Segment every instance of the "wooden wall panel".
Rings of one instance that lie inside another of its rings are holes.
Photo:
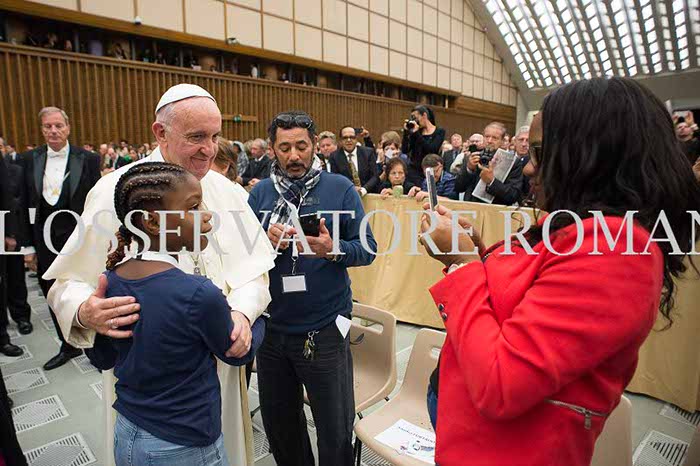
[[[245,140],[256,137],[265,137],[268,123],[280,111],[298,109],[308,111],[316,121],[319,131],[328,130],[337,133],[342,125],[366,126],[377,140],[382,132],[391,129],[398,130],[414,105],[410,102],[334,90],[296,85],[217,73],[192,71],[174,67],[49,51],[0,43],[0,134],[22,151],[26,145],[43,143],[37,115],[42,107],[52,105],[63,108],[71,119],[71,142],[80,145],[89,142],[94,144],[125,139],[134,144],[152,141],[151,125],[154,119],[153,111],[162,93],[173,84],[184,82],[197,84],[209,90],[217,99],[222,113],[228,115],[242,114],[257,117],[256,121],[238,123],[223,121],[223,135],[230,139]],[[474,132],[480,132],[491,120],[501,120],[512,132],[515,122],[515,108],[474,101],[467,105],[460,101],[461,109],[434,108],[438,125],[446,128],[448,136],[457,131],[467,137]]]

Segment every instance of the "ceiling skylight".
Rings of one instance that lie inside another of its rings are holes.
[[[654,74],[697,68],[700,54],[700,0],[483,0],[511,52],[528,88],[545,88],[596,75],[632,76]]]

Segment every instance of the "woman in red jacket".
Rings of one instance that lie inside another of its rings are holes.
[[[538,207],[547,212],[566,211],[541,220],[523,236],[527,241],[513,241],[510,255],[504,244],[497,244],[479,255],[434,255],[446,265],[446,277],[430,289],[447,331],[439,369],[436,462],[441,466],[581,466],[590,464],[595,441],[635,371],[639,349],[649,333],[660,311],[670,325],[675,278],[685,272],[684,256],[692,247],[690,211],[700,208],[700,189],[674,136],[672,121],[663,104],[639,83],[625,78],[598,79],[575,82],[551,92],[533,122],[530,134],[531,170],[534,176]],[[451,251],[451,212],[440,206],[431,237],[440,251]],[[472,251],[480,242],[461,234],[459,251]],[[671,229],[676,242],[654,240],[667,238]],[[426,217],[421,228],[427,233],[431,223]],[[633,223],[624,215],[635,210]],[[615,246],[610,245],[620,230]],[[602,212],[596,219],[591,211]]]

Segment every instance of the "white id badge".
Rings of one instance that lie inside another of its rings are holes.
[[[283,293],[307,292],[307,287],[304,273],[299,275],[290,275],[282,276],[282,289]]]

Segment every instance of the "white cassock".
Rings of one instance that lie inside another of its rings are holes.
[[[274,252],[255,215],[246,202],[247,194],[244,189],[211,169],[201,181],[205,209],[218,213],[221,219],[220,226],[213,236],[226,254],[219,255],[210,244],[199,256],[198,265],[202,272],[223,290],[232,309],[242,312],[252,322],[264,312],[270,301],[267,272],[274,267]],[[58,256],[44,275],[44,279],[57,279],[48,296],[48,303],[56,313],[63,334],[68,342],[76,347],[87,348],[93,345],[96,332],[76,326],[75,316],[79,307],[96,289],[98,278],[105,268],[111,235],[119,229],[119,223],[115,216],[103,212],[95,221],[95,213],[106,210],[114,212],[114,192],[117,181],[133,165],[146,162],[164,161],[159,147],[148,157],[119,169],[101,178],[88,195],[82,217],[85,228],[81,244],[77,228],[62,250],[63,256]],[[218,361],[218,371],[222,395],[222,426],[228,458],[232,465],[253,465],[252,428],[249,412],[244,368],[229,366]],[[113,428],[116,414],[112,407],[115,397],[114,387],[115,381],[112,371],[103,371],[104,433],[105,465],[114,465],[113,452]],[[184,252],[179,258],[179,268],[188,273],[194,273],[194,256]],[[239,211],[245,236],[229,211]],[[105,228],[104,232],[98,231],[96,223]],[[246,248],[246,244],[253,246],[250,253]]]

